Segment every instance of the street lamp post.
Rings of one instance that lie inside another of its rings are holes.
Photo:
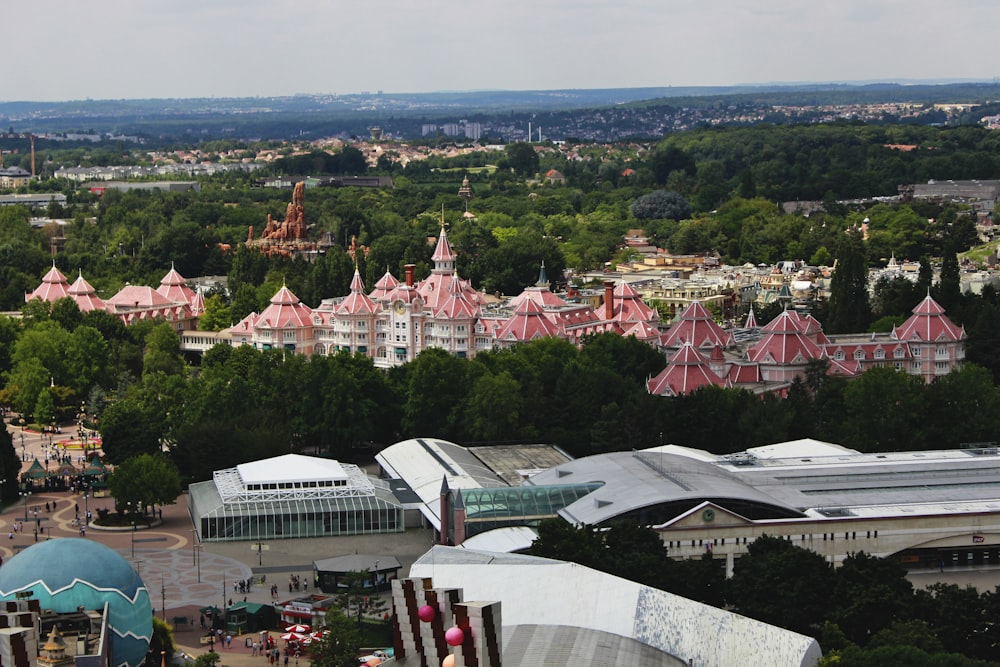
[[[258,556],[258,560],[259,566],[262,566],[262,547],[261,542],[259,539],[257,544]]]
[[[134,517],[131,522],[132,527],[131,538],[131,555],[133,559],[135,558],[134,547],[135,542],[136,524]]]
[[[30,491],[26,488],[19,493],[24,497],[24,524],[27,525],[28,521],[28,498],[31,496]]]

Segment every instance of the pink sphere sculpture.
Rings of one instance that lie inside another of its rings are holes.
[[[462,644],[464,640],[464,633],[462,629],[458,627],[452,627],[446,631],[445,636],[446,643],[451,646],[458,646]]]
[[[434,619],[435,615],[435,608],[430,605],[424,605],[419,608],[418,613],[418,618],[423,622],[429,622]]]

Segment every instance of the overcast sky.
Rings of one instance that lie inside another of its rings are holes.
[[[279,95],[300,93],[425,92],[446,90],[598,88],[818,81],[991,79],[1000,74],[995,45],[1000,16],[997,0],[676,0],[498,0],[491,2],[440,0],[118,0],[10,0],[0,9],[5,65],[0,70],[0,101]]]

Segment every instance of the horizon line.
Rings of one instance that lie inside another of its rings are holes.
[[[816,81],[783,81],[736,83],[729,84],[659,85],[612,87],[583,87],[524,89],[492,88],[468,89],[443,89],[423,91],[398,91],[388,92],[381,90],[340,93],[332,91],[324,92],[303,92],[280,94],[269,94],[206,96],[125,97],[73,98],[54,100],[10,99],[0,99],[0,104],[55,104],[109,102],[199,100],[241,100],[310,97],[335,97],[449,95],[470,95],[496,93],[530,94],[581,91],[652,90],[688,89],[781,88],[811,86],[837,86],[860,87],[878,85],[919,86],[938,86],[964,84],[1000,85],[1000,79],[969,77],[915,79],[906,77],[893,79],[836,80]]]

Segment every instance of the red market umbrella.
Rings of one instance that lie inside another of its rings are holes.
[[[280,636],[281,639],[287,641],[300,641],[305,637],[301,633],[289,632]]]
[[[286,632],[289,632],[302,634],[310,632],[311,628],[309,625],[301,624],[294,624],[296,625],[291,625],[285,628]]]

